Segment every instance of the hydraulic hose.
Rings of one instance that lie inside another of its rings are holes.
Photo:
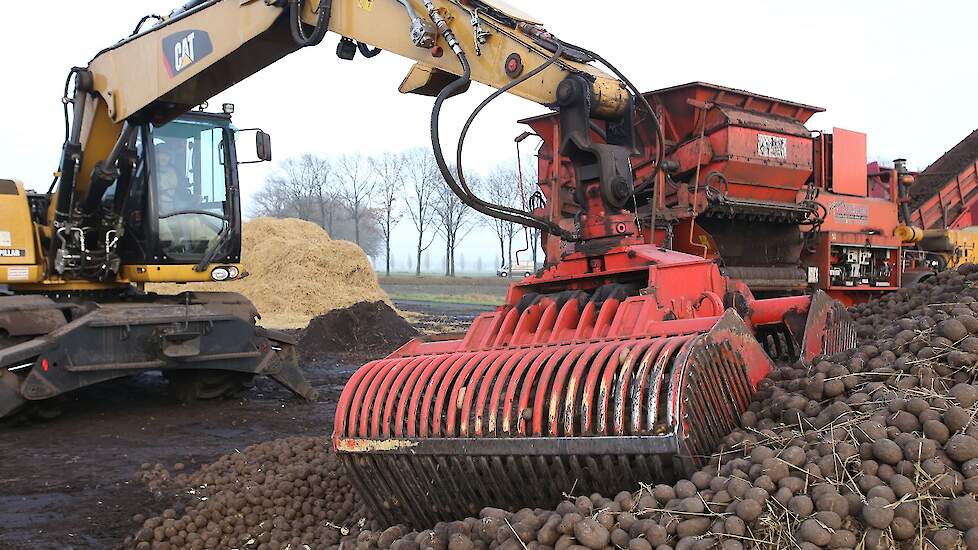
[[[481,213],[503,220],[540,229],[561,236],[572,237],[569,233],[557,225],[541,219],[497,211],[490,204],[480,201],[464,188],[460,186],[446,160],[440,138],[440,115],[444,102],[471,81],[471,67],[464,53],[446,22],[435,10],[430,0],[424,2],[434,23],[458,58],[462,67],[462,75],[442,89],[436,98],[433,106],[430,125],[433,153],[440,172],[452,191],[468,206]]]
[[[315,46],[321,43],[327,32],[331,11],[331,0],[321,0],[318,6],[318,18],[313,30],[312,34],[307,36],[303,28],[302,15],[302,0],[289,0],[290,16],[290,28],[293,39],[300,48],[310,46]]]
[[[380,48],[372,48],[368,45],[361,42],[357,42],[357,47],[360,53],[366,58],[372,58],[380,54],[383,50]]]
[[[462,158],[464,145],[468,131],[476,118],[486,106],[501,95],[541,73],[556,62],[564,52],[564,47],[559,42],[553,55],[547,61],[518,79],[511,82],[497,89],[490,95],[472,112],[464,125],[459,137],[456,155],[456,163],[460,186],[475,200],[487,207],[500,212],[504,212],[539,220],[528,211],[485,202],[478,198],[468,186],[464,175]]]
[[[149,14],[151,15],[146,15],[141,18],[130,35],[129,36],[130,38],[137,35],[141,31],[143,24],[152,19],[160,22],[164,22],[165,20],[161,15],[157,14]]]

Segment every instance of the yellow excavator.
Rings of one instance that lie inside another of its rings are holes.
[[[561,110],[565,141],[575,160],[593,171],[601,195],[623,206],[633,187],[628,157],[637,149],[633,119],[638,91],[619,75],[611,76],[594,66],[599,56],[556,39],[538,20],[499,0],[192,0],[165,17],[144,17],[131,36],[99,52],[86,67],[72,67],[65,84],[65,139],[54,181],[46,193],[28,192],[21,181],[0,178],[0,418],[27,411],[43,416],[56,413],[52,398],[95,383],[150,371],[162,371],[179,398],[217,397],[238,389],[255,375],[269,375],[303,398],[316,395],[297,367],[290,337],[255,325],[258,311],[239,294],[190,292],[164,297],[142,291],[147,282],[231,281],[246,274],[240,262],[241,219],[235,142],[245,133],[232,126],[229,113],[209,114],[193,110],[215,95],[300,48],[319,44],[329,30],[341,36],[336,52],[340,58],[371,57],[384,50],[415,60],[399,91],[436,96],[432,117],[432,141],[441,169],[452,189],[476,210],[566,236],[570,232],[554,219],[481,201],[449,168],[440,147],[438,116],[445,100],[478,81],[497,89],[490,100],[506,91]],[[256,156],[270,161],[270,137],[256,130]],[[607,121],[602,143],[592,142],[593,120]],[[287,97],[285,89],[268,97]]]

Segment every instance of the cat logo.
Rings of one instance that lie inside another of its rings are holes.
[[[207,32],[200,30],[188,30],[172,34],[164,38],[162,42],[164,62],[168,73],[171,78],[178,74],[213,52],[213,46]]]

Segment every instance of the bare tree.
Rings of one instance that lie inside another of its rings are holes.
[[[486,197],[489,202],[508,207],[521,208],[522,204],[520,193],[518,176],[515,169],[500,165],[491,171],[486,181]],[[496,235],[500,248],[500,266],[512,265],[512,245],[514,237],[521,228],[517,223],[496,218],[490,218],[489,224]]]
[[[329,183],[330,164],[327,159],[308,153],[297,157],[289,158],[279,164],[276,170],[267,176],[263,189],[256,195],[254,211],[257,215],[264,215],[276,217],[295,217],[305,220],[314,220],[318,212],[321,223],[326,218],[329,196]]]
[[[422,254],[430,247],[434,240],[434,236],[436,192],[440,186],[444,186],[434,156],[429,150],[422,148],[415,148],[403,153],[403,173],[407,188],[406,192],[407,214],[414,226],[417,235],[416,252],[416,275],[420,277],[422,270]],[[424,265],[427,269],[428,261],[426,257]]]
[[[268,176],[262,188],[256,195],[250,213],[255,216],[292,217],[314,222],[325,228],[333,239],[359,239],[358,245],[369,255],[374,255],[379,251],[381,237],[379,229],[369,222],[379,214],[379,210],[372,208],[367,204],[362,204],[359,210],[359,223],[355,224],[347,214],[346,202],[342,200],[339,175],[335,161],[312,154],[305,154],[284,161]],[[369,165],[364,171],[373,178]]]
[[[479,220],[476,215],[476,211],[465,205],[462,201],[443,181],[437,188],[434,206],[437,232],[444,240],[446,248],[445,275],[449,277],[455,277],[455,252],[459,244],[478,224]],[[478,178],[471,176],[467,179],[469,187],[475,191],[481,187],[481,183]]]
[[[379,191],[381,198],[380,210],[377,219],[385,244],[385,272],[388,277],[391,272],[391,243],[392,231],[399,222],[402,216],[402,211],[397,207],[404,187],[404,167],[403,156],[395,153],[386,152],[370,159],[370,164],[378,180]]]
[[[361,245],[361,230],[364,224],[373,212],[372,204],[378,181],[370,169],[368,161],[359,153],[339,157],[336,162],[336,175],[340,185],[339,196],[353,224],[354,230],[354,241],[357,245]]]
[[[306,180],[306,190],[310,202],[316,206],[320,225],[325,228],[330,235],[334,234],[337,209],[338,192],[332,175],[333,167],[329,159],[312,154],[307,153],[299,156],[299,163],[303,176]]]
[[[266,216],[279,218],[288,217],[292,215],[293,206],[283,185],[284,180],[269,175],[266,179],[265,184],[254,196],[250,211],[253,216]]]

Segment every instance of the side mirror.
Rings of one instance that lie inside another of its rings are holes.
[[[272,157],[271,138],[269,134],[257,128],[250,128],[246,129],[239,129],[236,133],[236,138],[238,158],[238,164],[250,164],[271,161]],[[247,139],[244,135],[251,132],[255,132],[255,147],[253,152],[249,146],[244,145]]]
[[[272,153],[271,138],[269,134],[259,129],[256,133],[256,154],[259,159],[267,162],[272,160]]]

